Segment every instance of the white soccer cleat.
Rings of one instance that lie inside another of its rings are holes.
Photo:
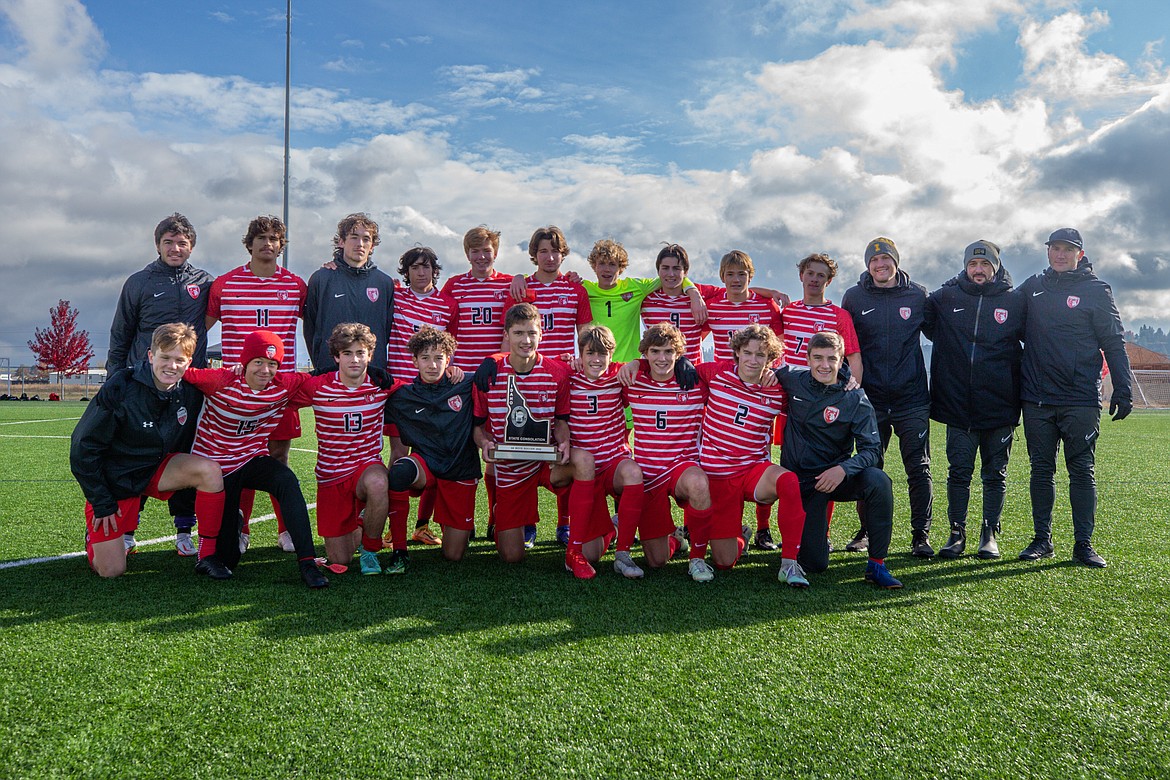
[[[126,554],[134,554],[138,552],[138,547],[136,539],[132,533],[128,533],[123,535],[124,546]]]
[[[247,551],[250,545],[250,533],[241,532],[239,536],[239,548],[241,555]]]
[[[782,564],[778,574],[778,579],[791,587],[804,589],[809,587],[809,582],[802,567],[795,561],[791,561]]]
[[[692,579],[697,582],[708,582],[714,579],[714,571],[710,565],[704,560],[700,558],[694,558],[690,560],[688,567],[688,572]]]
[[[295,552],[295,547],[288,532],[284,531],[279,534],[277,542],[280,549],[285,552]]]
[[[190,532],[180,532],[176,534],[175,546],[178,555],[182,557],[193,557],[196,553],[196,548]]]
[[[644,571],[633,562],[631,555],[628,551],[620,551],[615,554],[613,566],[615,572],[627,578],[634,579],[638,579],[644,577]]]

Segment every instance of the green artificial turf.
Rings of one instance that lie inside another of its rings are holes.
[[[616,577],[606,556],[594,581],[578,582],[563,572],[563,550],[552,541],[552,502],[543,498],[540,542],[523,565],[507,566],[480,540],[461,564],[445,563],[434,549],[412,546],[407,576],[361,577],[355,565],[321,593],[305,590],[289,557],[275,550],[273,522],[255,524],[252,548],[228,583],[197,578],[168,542],[144,546],[120,580],[101,581],[79,557],[0,570],[0,777],[804,777],[1164,777],[1170,775],[1170,684],[1166,632],[1170,414],[1137,413],[1122,423],[1103,422],[1098,457],[1100,503],[1095,544],[1111,565],[1101,572],[1070,564],[1071,530],[1063,471],[1058,472],[1056,559],[1031,564],[1014,559],[1031,535],[1024,442],[1013,453],[1000,561],[910,559],[904,475],[893,468],[897,511],[891,569],[907,587],[888,593],[863,585],[864,556],[839,553],[807,592],[777,583],[778,553],[751,552],[740,566],[703,586],[690,581],[681,560],[637,583]],[[0,562],[81,550],[81,495],[68,473],[67,440],[13,436],[68,436],[73,420],[9,425],[17,421],[78,417],[82,404],[0,404]],[[936,428],[935,546],[945,541],[945,460]],[[150,501],[138,538],[173,534],[164,504]],[[832,537],[842,547],[856,528],[851,506],[838,507]],[[313,501],[312,453],[293,452],[292,463]],[[308,416],[300,448],[315,447]]]

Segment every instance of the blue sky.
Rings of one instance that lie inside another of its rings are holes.
[[[513,273],[529,267],[520,247],[535,226],[554,222],[566,228],[578,272],[593,240],[615,237],[629,248],[635,273],[649,274],[660,241],[683,242],[695,259],[694,277],[712,281],[717,258],[734,247],[753,254],[763,283],[796,293],[795,262],[810,251],[829,251],[843,266],[831,298],[856,281],[866,240],[881,233],[895,238],[910,276],[932,289],[957,272],[964,245],[980,237],[997,241],[1017,282],[1044,267],[1042,240],[1057,226],[1078,226],[1099,274],[1113,285],[1127,326],[1170,324],[1170,75],[1163,60],[1170,3],[973,0],[964,3],[846,0],[699,3],[367,2],[294,3],[291,269],[307,277],[328,253],[333,227],[348,211],[367,210],[380,222],[383,242],[374,258],[385,267],[415,243],[434,246],[452,273],[465,269],[458,241],[466,229],[484,222],[504,232],[500,267]],[[284,57],[284,4],[0,0],[0,268],[6,292],[0,351],[16,364],[30,360],[24,344],[59,297],[74,302],[103,359],[116,295],[124,278],[152,260],[151,230],[171,210],[188,214],[200,232],[193,263],[219,275],[245,260],[238,240],[252,215],[280,211]]]

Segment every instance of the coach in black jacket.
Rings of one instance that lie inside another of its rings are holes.
[[[1010,275],[1001,263],[999,246],[983,239],[966,247],[963,270],[928,297],[923,331],[933,342],[931,361],[931,417],[946,425],[948,519],[952,530],[947,543],[939,552],[940,557],[955,558],[964,553],[971,479],[977,450],[981,459],[980,474],[983,486],[983,517],[978,554],[980,558],[999,558],[997,541],[1006,493],[1006,475],[1014,431],[1020,416],[1020,368],[1026,311],[1023,300],[1014,289]]]
[[[883,455],[894,433],[898,435],[901,457],[907,477],[911,513],[912,555],[931,558],[935,553],[929,542],[932,514],[932,489],[929,436],[930,397],[920,339],[927,293],[922,285],[912,282],[908,274],[899,268],[899,253],[890,238],[878,237],[867,244],[865,255],[867,270],[862,273],[857,284],[845,292],[841,305],[851,314],[861,349],[863,373],[860,381],[875,410]],[[865,549],[865,526],[846,548],[852,551]]]
[[[892,533],[893,496],[891,479],[879,466],[882,450],[874,410],[862,389],[846,390],[850,374],[844,363],[844,342],[836,332],[821,332],[810,338],[807,349],[809,370],[776,369],[776,375],[788,397],[788,416],[784,428],[781,465],[798,476],[805,521],[797,563],[810,572],[825,572],[829,563],[827,502],[856,501],[869,534],[869,556],[865,580],[883,588],[898,589],[902,584],[890,575],[884,563]]]
[[[1059,442],[1064,446],[1075,540],[1073,559],[1090,567],[1106,567],[1106,562],[1091,546],[1096,511],[1095,447],[1100,428],[1102,351],[1114,382],[1109,412],[1117,422],[1132,412],[1130,369],[1120,317],[1109,285],[1097,278],[1084,254],[1082,237],[1073,227],[1053,231],[1047,243],[1049,268],[1027,280],[1019,290],[1027,305],[1027,323],[1022,370],[1023,419],[1031,467],[1030,488],[1035,538],[1018,556],[1025,560],[1037,560],[1055,555],[1051,539],[1052,510],[1055,499],[1055,459]]]

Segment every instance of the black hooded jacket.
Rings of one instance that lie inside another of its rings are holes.
[[[928,297],[922,332],[934,342],[931,358],[931,417],[939,422],[967,430],[985,430],[1017,425],[1020,411],[1020,370],[1027,304],[1013,288],[1011,276],[1002,265],[993,279],[984,284],[975,284],[962,271]]]
[[[863,368],[862,385],[875,408],[883,410],[922,408],[928,406],[930,401],[925,364],[920,339],[927,293],[922,285],[912,282],[907,272],[898,269],[894,287],[884,288],[876,286],[868,271],[862,273],[857,284],[845,292],[841,304],[851,315],[860,345]]]
[[[781,465],[799,476],[816,475],[831,467],[840,465],[848,476],[854,476],[869,467],[877,465],[881,459],[882,451],[874,410],[863,390],[845,391],[850,375],[848,368],[843,366],[834,385],[825,385],[816,380],[809,370],[794,370],[786,366],[774,370],[788,397],[788,411],[781,452]]]
[[[1025,281],[1019,290],[1027,305],[1027,322],[1023,360],[1021,397],[1023,401],[1048,406],[1100,406],[1102,351],[1110,370],[1115,400],[1132,403],[1130,368],[1121,321],[1110,286],[1096,276],[1088,260],[1083,257],[1075,270],[1059,273],[1049,268]]]
[[[190,366],[199,368],[206,367],[206,311],[210,286],[215,279],[212,275],[187,263],[176,268],[164,262],[160,257],[141,270],[128,277],[122,288],[111,327],[110,344],[106,367],[110,374],[120,369],[134,367],[147,356],[154,330],[161,325],[176,322],[192,325],[199,339]]]
[[[93,506],[95,517],[104,517],[116,513],[117,501],[142,494],[167,453],[189,451],[202,403],[202,394],[182,381],[170,391],[160,391],[155,385],[150,364],[144,360],[132,369],[123,369],[109,376],[86,409],[72,434],[70,453],[71,470],[88,502]]]
[[[384,370],[387,366],[389,336],[393,322],[394,280],[369,261],[357,268],[351,266],[335,253],[335,269],[321,268],[314,272],[308,280],[303,319],[304,338],[315,374],[323,374],[338,369],[327,342],[335,326],[342,323],[357,322],[366,324],[377,339],[377,346],[369,364]]]

